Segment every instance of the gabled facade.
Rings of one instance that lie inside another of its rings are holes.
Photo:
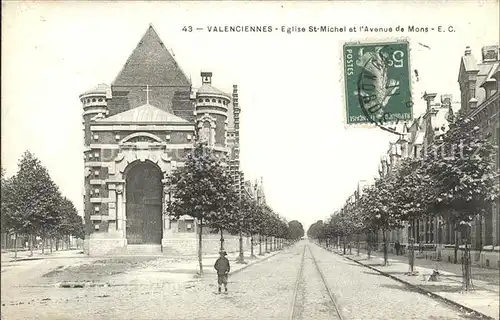
[[[202,86],[195,89],[151,25],[146,32],[111,85],[102,84],[80,95],[83,111],[85,175],[84,212],[86,230],[85,251],[91,255],[124,252],[133,244],[152,246],[165,253],[191,253],[195,248],[196,221],[187,216],[172,220],[168,214],[171,191],[166,182],[167,176],[178,167],[182,166],[185,156],[193,148],[195,141],[204,141],[222,158],[229,162],[229,169],[239,173],[239,110],[236,85],[231,95],[213,87],[211,72],[201,72]]]
[[[498,45],[488,45],[481,48],[481,59],[479,63],[472,53],[471,48],[467,47],[461,59],[458,80],[463,99],[460,112],[476,123],[481,128],[481,132],[495,144],[500,148],[500,126],[499,122],[500,112],[500,51]],[[497,200],[486,214],[474,220],[471,234],[472,240],[473,258],[475,262],[482,266],[500,268],[500,200]],[[497,151],[496,160],[496,171],[500,169],[500,157]],[[448,236],[448,242],[453,244],[453,236]],[[447,233],[452,235],[452,229]]]
[[[391,169],[397,165],[398,159],[409,157],[413,158],[424,157],[427,149],[434,141],[439,139],[449,129],[449,124],[458,113],[468,116],[472,121],[476,121],[484,134],[489,137],[500,149],[499,106],[500,61],[499,56],[499,47],[491,45],[481,48],[482,58],[479,64],[472,54],[471,49],[467,47],[460,61],[458,81],[461,93],[461,101],[455,103],[452,96],[447,94],[440,95],[440,103],[435,103],[436,93],[425,93],[423,98],[426,102],[426,112],[414,120],[410,126],[405,126],[400,136],[395,142],[391,143],[386,156],[382,157],[379,167],[379,175],[390,174]],[[409,237],[415,239],[415,243],[420,244],[427,249],[423,254],[430,257],[450,261],[454,259],[454,245],[456,240],[462,245],[462,236],[454,231],[452,226],[441,218],[426,218],[414,220],[415,230],[411,229],[410,222],[402,232],[396,231],[391,232],[389,241],[393,243],[396,239],[407,245]],[[484,267],[499,268],[500,234],[500,204],[498,200],[485,216],[476,218],[472,227],[472,242],[474,262]],[[497,171],[500,166],[500,161],[497,153]]]

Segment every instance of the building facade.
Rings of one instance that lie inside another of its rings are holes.
[[[146,32],[111,85],[102,84],[80,95],[83,111],[85,175],[84,212],[86,232],[85,252],[92,255],[119,253],[134,250],[139,253],[143,250],[173,254],[193,254],[196,248],[196,222],[188,216],[173,219],[168,214],[168,205],[171,193],[166,181],[167,176],[178,167],[182,166],[185,155],[191,151],[196,141],[204,141],[226,162],[235,178],[241,175],[239,168],[239,109],[237,86],[233,86],[232,96],[212,86],[212,72],[201,72],[202,86],[195,89],[151,25]]]
[[[461,95],[459,102],[454,102],[452,96],[448,94],[442,94],[439,102],[435,102],[437,93],[425,93],[423,97],[426,104],[426,112],[412,122],[410,126],[404,126],[398,139],[390,145],[386,156],[382,157],[378,172],[382,176],[390,173],[400,160],[409,157],[413,158],[424,157],[427,149],[432,143],[447,131],[449,124],[459,112],[476,122],[484,135],[490,138],[493,143],[499,146],[500,137],[499,120],[499,91],[500,63],[499,50],[498,46],[483,46],[481,60],[479,64],[468,46],[461,59],[458,80]],[[397,240],[404,245],[408,245],[410,237],[424,251],[420,253],[423,257],[453,262],[456,242],[463,248],[464,236],[454,230],[454,226],[440,217],[417,219],[401,230],[395,230],[390,233],[389,242],[393,243]],[[491,210],[484,215],[476,217],[471,228],[472,250],[472,257],[476,264],[485,267],[500,268],[499,251],[500,247],[500,225],[499,200],[492,205]],[[499,155],[497,151],[496,160],[496,170],[500,167]]]

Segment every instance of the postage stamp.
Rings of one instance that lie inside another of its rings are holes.
[[[409,50],[409,45],[407,41],[395,41],[391,42],[369,43],[346,43],[343,47],[343,57],[346,117],[347,125],[358,124],[372,124],[381,127],[385,124],[392,124],[411,120],[413,116],[413,104],[411,94],[411,78]]]

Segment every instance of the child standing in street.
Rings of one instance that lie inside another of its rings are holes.
[[[229,261],[225,256],[228,254],[223,250],[218,253],[220,253],[220,257],[216,260],[214,267],[217,271],[218,279],[218,291],[220,294],[221,290],[221,285],[224,284],[225,291],[227,294],[227,288],[228,274],[230,270],[230,266]]]

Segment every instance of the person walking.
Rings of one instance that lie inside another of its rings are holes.
[[[228,254],[223,250],[220,251],[220,256],[216,261],[214,265],[215,270],[216,269],[218,277],[218,292],[221,293],[221,288],[222,284],[224,284],[225,292],[227,293],[228,289],[227,291],[228,274],[230,270],[230,265],[229,261],[225,256]]]

